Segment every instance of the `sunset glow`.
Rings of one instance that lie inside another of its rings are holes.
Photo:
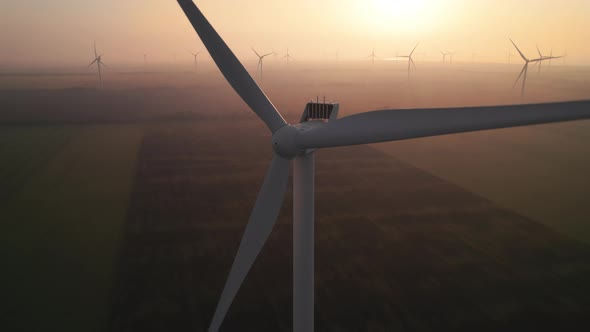
[[[438,55],[440,48],[457,51],[456,61],[471,61],[472,52],[479,53],[481,62],[504,62],[511,46],[508,41],[509,36],[517,41],[525,53],[536,54],[535,44],[548,52],[553,48],[554,54],[564,54],[567,50],[569,64],[587,64],[590,57],[590,45],[586,42],[590,37],[590,2],[582,0],[565,0],[558,4],[548,0],[511,2],[486,0],[324,0],[320,1],[254,0],[247,2],[231,0],[199,0],[195,1],[239,56],[248,59],[252,56],[250,47],[285,52],[287,46],[298,60],[326,60],[333,57],[337,49],[341,59],[358,60],[373,48],[380,54],[387,56],[407,50],[419,40],[421,52]],[[5,47],[0,48],[0,64],[75,64],[86,62],[94,40],[113,62],[141,61],[144,53],[150,54],[150,60],[158,62],[171,62],[175,53],[179,61],[190,61],[186,48],[202,48],[202,44],[188,27],[175,0],[138,0],[90,2],[63,0],[50,1],[38,0],[31,11],[29,2],[7,0],[2,2],[0,13],[0,41]]]

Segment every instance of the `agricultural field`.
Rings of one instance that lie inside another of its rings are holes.
[[[590,251],[588,247],[530,219],[500,208],[482,198],[369,147],[360,146],[317,151],[316,264],[316,329],[323,331],[393,330],[438,331],[506,330],[516,327],[523,330],[550,330],[571,328],[586,323],[590,300],[586,281],[590,275]],[[110,325],[114,331],[179,330],[206,331],[271,155],[264,127],[255,120],[229,124],[189,124],[153,127],[146,131],[138,157],[136,177],[112,300]],[[261,331],[291,331],[291,218],[292,196],[287,194],[277,225],[234,302],[222,330]]]
[[[206,330],[272,154],[267,130],[214,69],[205,65],[201,74],[182,72],[106,73],[106,90],[95,89],[94,77],[87,75],[0,75],[0,145],[0,207],[2,224],[0,256],[9,268],[1,274],[7,330],[113,331]],[[319,331],[431,331],[564,330],[588,323],[590,262],[588,223],[588,121],[566,123],[317,151],[316,206],[316,326]],[[448,69],[430,63],[407,82],[403,66],[369,69],[359,64],[351,68],[282,68],[270,65],[262,87],[289,122],[297,121],[307,100],[322,96],[341,102],[341,116],[388,107],[463,106],[588,98],[584,85],[588,72],[572,76],[572,68],[557,68],[530,78],[528,94],[523,100],[511,87],[516,66],[488,68],[464,65]],[[289,331],[291,326],[291,193],[286,198],[276,227],[231,308],[223,329],[246,331]]]
[[[5,267],[0,275],[3,292],[3,319],[11,331],[42,331],[50,330],[73,331],[104,331],[109,303],[113,269],[127,215],[127,208],[134,177],[136,159],[142,131],[140,126],[126,125],[80,126],[4,126],[0,128],[0,156],[2,226],[0,255]]]

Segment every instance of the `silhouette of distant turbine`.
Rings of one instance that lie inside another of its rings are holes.
[[[109,67],[102,62],[102,54],[99,55],[97,51],[96,45],[96,41],[94,41],[94,60],[87,66],[89,67],[96,63],[97,64],[99,79],[100,89],[101,87],[102,90],[103,86],[101,71],[101,66]]]

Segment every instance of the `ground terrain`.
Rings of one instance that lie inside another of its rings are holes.
[[[1,255],[8,268],[0,277],[5,297],[2,320],[14,330],[129,331],[206,330],[270,157],[269,134],[212,67],[204,66],[198,75],[189,70],[114,70],[105,74],[105,90],[96,90],[95,77],[83,72],[61,73],[2,72],[0,78],[0,209],[2,213]],[[569,330],[588,322],[590,291],[585,282],[590,276],[590,224],[588,220],[590,121],[574,122],[317,151],[316,326],[321,331],[434,331],[522,329]],[[408,82],[404,64],[380,63],[355,65],[269,65],[262,87],[289,121],[297,121],[307,99],[323,96],[341,102],[341,115],[382,108],[477,105],[590,98],[587,68],[555,65],[539,74],[530,71],[525,98],[512,85],[520,65],[458,65],[453,67],[420,63]],[[291,196],[287,195],[279,221],[223,325],[226,330],[289,330],[291,323]]]

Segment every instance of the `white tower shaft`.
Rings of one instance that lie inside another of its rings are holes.
[[[293,332],[314,332],[314,327],[314,175],[315,164],[314,153],[310,152],[296,157],[293,162],[293,257]]]

